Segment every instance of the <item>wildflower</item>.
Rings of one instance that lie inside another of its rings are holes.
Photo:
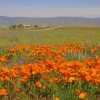
[[[42,78],[47,82],[51,82],[51,79],[49,77],[45,76]]]
[[[20,91],[19,87],[18,89],[17,87],[14,91],[17,93]]]
[[[92,80],[92,77],[90,75],[86,75],[85,77],[87,82],[88,80],[88,82]]]
[[[59,83],[59,79],[57,78],[53,78],[53,80],[52,78],[53,82],[57,83],[58,81]]]
[[[81,94],[80,92],[79,98],[84,99],[86,97],[87,93],[86,92],[82,92]]]
[[[0,82],[4,81],[4,78],[2,77],[0,77]]]
[[[16,83],[14,82],[11,84],[14,86],[16,86]]]
[[[68,77],[62,77],[62,81],[67,82]]]
[[[54,100],[61,100],[57,97],[55,97]]]
[[[7,95],[7,90],[5,89],[0,89],[0,95],[5,96]]]
[[[72,83],[73,82],[77,80],[75,77],[70,77],[68,80],[68,82]]]
[[[20,79],[20,83],[23,84],[27,81],[27,78],[25,77],[23,77]]]
[[[39,81],[35,83],[36,87],[37,87],[41,88],[42,86],[42,85]]]
[[[46,90],[46,86],[42,86],[42,89],[45,90]]]
[[[6,75],[5,80],[9,82],[10,80],[11,79],[7,76]]]
[[[79,90],[77,90],[75,91],[76,95],[78,95],[82,92]]]

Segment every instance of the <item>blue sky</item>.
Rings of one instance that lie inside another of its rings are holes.
[[[0,16],[15,16],[36,17],[50,17],[63,16],[80,17],[100,17],[100,0],[0,0]]]

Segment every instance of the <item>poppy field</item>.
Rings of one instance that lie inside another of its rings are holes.
[[[43,42],[39,44],[34,42],[19,44],[14,45],[14,44],[15,41],[10,42],[8,46],[8,43],[6,46],[1,44],[0,49],[0,100],[99,100],[100,96],[100,47],[99,40],[98,38],[97,42],[93,40],[79,41],[73,40],[66,40],[66,39],[62,42],[51,44],[53,43],[46,43],[46,36],[45,38],[44,38],[45,42],[45,43]],[[97,31],[98,31],[99,34],[99,28]],[[10,44],[11,42],[13,45],[11,45]],[[58,36],[61,38],[63,37]],[[56,34],[55,31],[54,34]],[[91,37],[94,38],[96,37]]]

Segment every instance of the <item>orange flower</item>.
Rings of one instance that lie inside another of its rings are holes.
[[[1,58],[0,56],[0,61],[5,62],[7,63],[8,61],[3,55]]]
[[[41,88],[42,86],[42,85],[39,81],[38,82],[37,81],[35,85],[37,85],[35,86]]]
[[[0,82],[4,81],[4,78],[2,77],[0,77]]]
[[[23,77],[20,79],[20,83],[23,84],[27,81],[27,77]]]
[[[12,83],[14,87],[15,85],[16,87],[16,83],[15,82]]]
[[[75,92],[77,96],[78,95],[81,93],[80,90],[76,90]]]
[[[7,95],[7,90],[5,89],[0,89],[0,95],[5,96]]]
[[[51,82],[51,79],[49,77],[45,76],[42,78],[47,82]]]
[[[17,77],[16,73],[12,72],[11,71],[10,77],[12,78],[16,78]]]
[[[53,80],[52,78],[53,82],[57,83],[58,81],[59,83],[59,79],[57,78],[53,78]]]
[[[46,90],[46,86],[43,86],[42,89],[45,90]]]
[[[57,97],[55,97],[54,100],[61,100]]]
[[[86,75],[85,78],[87,82],[88,80],[88,82],[92,80],[92,77],[90,75]]]
[[[21,90],[18,88],[16,88],[15,91],[17,93]]]
[[[79,98],[84,99],[86,97],[87,93],[86,92],[82,92],[81,94],[80,92]]]
[[[77,80],[75,77],[70,77],[68,80],[68,82],[72,83],[73,82]]]
[[[67,82],[68,77],[64,77],[61,79],[65,82]]]
[[[11,79],[7,76],[6,75],[5,80],[9,82],[10,80]]]

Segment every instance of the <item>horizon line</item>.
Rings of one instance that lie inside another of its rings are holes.
[[[67,17],[74,18],[87,18],[91,19],[100,18],[100,17],[90,17],[78,16],[2,16],[4,15],[0,16],[1,17],[8,17],[15,18],[13,17],[22,18],[62,18],[60,17],[64,18],[66,17],[69,18]]]

